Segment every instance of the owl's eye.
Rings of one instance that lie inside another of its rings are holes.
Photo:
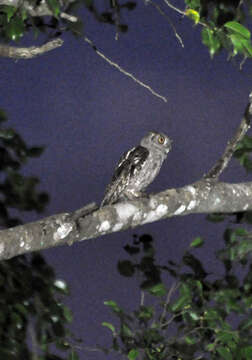
[[[166,139],[162,136],[159,136],[158,139],[159,144],[164,144],[165,140]]]

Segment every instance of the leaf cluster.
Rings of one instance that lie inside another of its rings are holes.
[[[169,260],[165,265],[156,264],[154,257],[155,252],[152,239],[148,234],[134,239],[133,245],[128,245],[124,248],[133,260],[119,261],[118,268],[121,275],[128,277],[138,275],[143,279],[139,284],[142,294],[142,301],[136,310],[130,312],[122,308],[112,300],[105,302],[120,321],[119,327],[108,321],[102,324],[112,332],[112,344],[110,348],[103,349],[106,353],[114,351],[123,355],[132,360],[161,360],[165,359],[182,360],[201,359],[250,360],[252,355],[252,315],[251,311],[252,299],[252,264],[251,260],[252,240],[251,234],[242,228],[227,229],[224,234],[224,247],[216,255],[216,260],[223,264],[224,271],[222,275],[208,273],[195,253],[197,253],[196,248],[205,246],[201,237],[194,239],[179,264]],[[159,276],[151,276],[142,265],[147,253],[152,259],[152,267]],[[174,279],[171,287],[167,289],[166,282],[167,275]],[[146,279],[152,280],[146,286]],[[148,251],[145,247],[147,239]],[[143,303],[148,299],[148,304]],[[239,266],[243,270],[242,275]]]
[[[210,1],[204,0],[184,0],[187,6],[186,15],[191,18],[195,24],[201,23],[202,27],[202,43],[208,47],[211,58],[212,57],[223,49],[225,48],[231,58],[239,54],[245,59],[252,57],[251,34],[247,26],[251,16],[251,5],[249,1],[245,1],[241,2],[237,0],[214,0]]]
[[[34,210],[38,212],[43,211],[48,202],[49,198],[45,192],[38,192],[37,187],[39,183],[39,179],[34,176],[24,176],[21,171],[22,166],[31,158],[38,157],[43,153],[43,147],[32,146],[32,147],[27,146],[21,136],[12,128],[4,127],[4,121],[6,121],[6,116],[3,110],[0,110],[0,226],[5,227],[9,227],[17,225],[21,223],[19,219],[11,217],[9,213],[11,209],[16,209],[22,211],[30,211]]]
[[[35,358],[39,360],[62,360],[63,357],[56,355],[52,347],[67,352],[69,360],[78,360],[78,356],[71,344],[74,338],[66,326],[72,321],[72,315],[70,311],[62,302],[63,297],[70,293],[65,282],[56,278],[53,270],[46,262],[40,254],[35,253],[29,256],[20,256],[0,263],[0,359],[12,360],[23,359],[29,360]],[[21,220],[13,216],[13,209],[24,211],[34,210],[41,213],[48,201],[48,195],[44,192],[38,192],[36,188],[39,182],[37,177],[22,175],[22,166],[31,158],[41,156],[44,147],[33,146],[29,147],[22,138],[14,129],[3,126],[7,118],[5,112],[0,109],[0,223],[2,227],[10,227],[20,224]]]

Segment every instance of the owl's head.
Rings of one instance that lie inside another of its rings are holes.
[[[158,150],[163,153],[167,155],[168,153],[171,149],[172,140],[166,135],[164,133],[160,133],[153,131],[151,131],[141,140],[140,145],[145,147],[149,150],[153,150],[154,149]]]

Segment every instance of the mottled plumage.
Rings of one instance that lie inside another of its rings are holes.
[[[101,204],[103,206],[114,203],[120,200],[127,199],[133,199],[142,196],[145,189],[154,179],[158,174],[162,165],[162,164],[171,148],[171,141],[165,134],[154,132],[149,132],[141,141],[139,145],[126,152],[121,158],[115,169],[111,183],[107,186],[104,198]]]

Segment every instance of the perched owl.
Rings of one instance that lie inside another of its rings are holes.
[[[153,132],[148,133],[141,141],[139,145],[126,152],[121,158],[115,169],[111,182],[106,189],[104,198],[101,204],[103,206],[114,203],[118,201],[127,199],[131,200],[137,197],[143,196],[143,192],[158,174],[162,165],[162,164],[171,148],[172,140],[162,133]]]

